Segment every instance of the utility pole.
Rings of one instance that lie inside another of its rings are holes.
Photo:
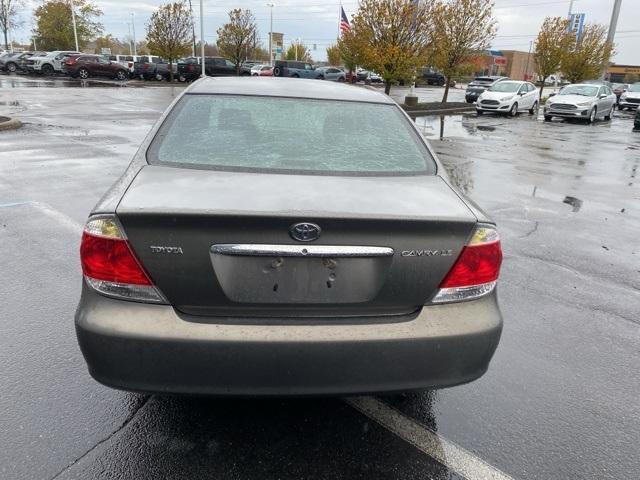
[[[204,0],[200,0],[200,26],[201,48],[201,77],[206,77],[205,66],[205,54],[204,31]]]
[[[607,43],[613,47],[616,29],[621,6],[621,0],[614,0],[614,3],[609,27],[607,37]],[[607,63],[603,66],[602,79],[606,78],[606,73],[608,66],[608,60]]]
[[[70,6],[72,18],[73,29],[74,33],[75,44],[75,48],[79,53],[79,46],[77,33],[77,29],[75,16],[73,0],[70,0]]]
[[[270,21],[269,44],[269,53],[270,61],[269,65],[273,67],[273,60],[274,58],[273,51],[273,8],[275,7],[275,3],[269,3],[266,5],[270,7]]]
[[[195,25],[193,13],[192,2],[193,1],[189,0],[189,4],[190,12],[192,23],[192,57],[196,57],[196,42]]]
[[[614,0],[614,4],[607,37],[607,42],[613,45],[619,15],[621,6],[621,0]]]
[[[529,52],[528,53],[527,60],[525,68],[524,79],[526,82],[528,79],[528,70],[530,59],[533,41],[532,39],[530,42]]]
[[[135,31],[134,14],[135,13],[131,13],[131,17],[132,21],[131,22],[132,26],[133,40],[133,55],[136,56],[137,56],[137,48]]]

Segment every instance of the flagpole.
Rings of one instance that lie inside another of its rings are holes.
[[[342,19],[342,5],[340,0],[339,4],[338,19],[338,34],[337,38],[339,39],[341,34],[341,29],[340,27]]]

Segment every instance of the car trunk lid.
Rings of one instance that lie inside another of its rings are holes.
[[[274,316],[293,317],[312,316],[327,317],[405,314],[414,311],[429,300],[454,262],[472,231],[477,219],[454,191],[438,176],[388,177],[359,177],[246,173],[153,166],[145,166],[133,181],[117,208],[117,214],[135,252],[156,285],[178,310],[191,315],[269,317]],[[318,226],[321,231],[317,240],[299,241],[292,237],[292,227],[298,224]]]

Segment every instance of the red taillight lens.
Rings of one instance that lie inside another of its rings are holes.
[[[478,225],[468,243],[463,249],[456,261],[441,283],[438,291],[432,300],[433,303],[445,303],[472,299],[481,297],[493,291],[496,285],[502,261],[502,252],[498,233],[493,225]]]
[[[84,275],[94,279],[127,284],[142,285],[151,285],[151,282],[134,256],[126,240],[101,237],[84,232],[82,237],[81,250],[81,262]]]
[[[89,218],[85,226],[82,238],[80,251],[82,268],[86,285],[103,295],[120,299],[157,303],[167,303],[166,299],[153,284],[134,254],[115,215],[97,215]]]
[[[492,282],[497,280],[502,259],[502,254],[500,241],[490,243],[472,246],[465,246],[462,251],[455,264],[441,283],[440,288],[464,287]]]

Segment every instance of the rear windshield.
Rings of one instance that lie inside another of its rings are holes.
[[[504,82],[499,82],[489,88],[489,91],[496,92],[503,92],[507,93],[514,92],[518,91],[518,90],[522,84],[515,82],[506,82],[502,81]]]
[[[434,160],[406,118],[396,105],[307,99],[252,96],[214,95],[185,95],[168,116],[153,141],[147,155],[149,163],[224,170],[335,175],[391,175],[434,174],[436,169]]]

